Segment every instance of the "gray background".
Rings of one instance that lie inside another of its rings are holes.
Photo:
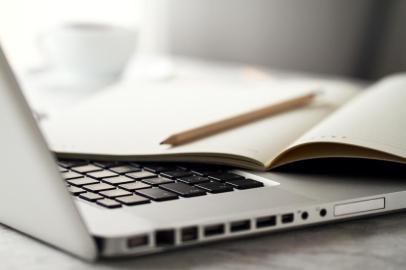
[[[169,0],[167,22],[169,51],[176,54],[219,60],[234,61],[267,66],[283,69],[352,76],[365,79],[376,79],[387,74],[406,69],[406,29],[406,1],[402,0],[304,0],[298,1],[292,0]]]

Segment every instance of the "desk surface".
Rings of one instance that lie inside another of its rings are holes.
[[[405,269],[406,263],[406,213],[395,213],[389,215],[353,221],[306,228],[231,241],[207,245],[139,258],[114,260],[104,260],[94,264],[86,263],[26,237],[0,225],[0,269],[29,269],[33,270],[96,269],[200,269],[286,269]]]
[[[251,238],[213,244],[135,259],[109,260],[102,261],[95,264],[89,264],[65,254],[31,239],[0,225],[0,269],[39,269],[43,270],[52,269],[186,269],[245,269],[249,268],[264,269],[313,269],[317,268],[340,269],[384,269],[404,269],[406,265],[406,218],[406,213],[399,213],[380,217],[329,225],[299,229],[294,231],[282,232]],[[30,80],[22,81],[26,84],[25,91],[35,109],[43,110],[47,113],[56,108],[75,103],[89,94],[89,92],[73,91],[62,85],[56,87],[49,84],[49,80],[45,78],[48,87],[43,87],[40,82],[32,84]],[[236,71],[229,68],[214,68],[210,63],[181,62],[182,75],[190,77],[205,74],[204,79],[211,78],[215,76],[225,77],[234,76]],[[263,74],[253,73],[250,69],[248,75],[261,79]],[[265,79],[279,78],[279,73],[274,75]],[[213,73],[208,75],[208,69]]]

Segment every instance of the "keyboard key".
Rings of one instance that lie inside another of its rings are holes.
[[[78,166],[71,169],[74,171],[80,173],[86,173],[91,172],[100,171],[103,169],[99,167],[91,164],[89,164],[87,165]]]
[[[136,168],[141,168],[141,165],[137,163],[133,162],[128,162],[128,165]]]
[[[86,177],[82,178],[69,180],[67,182],[72,185],[78,186],[82,186],[92,184],[96,184],[100,182],[96,180],[91,178],[85,178]]]
[[[130,196],[127,196],[116,198],[116,200],[126,205],[136,205],[141,204],[150,203],[150,200],[144,197],[134,194]]]
[[[177,164],[176,167],[176,169],[187,171],[191,169],[189,166],[190,166],[190,164],[186,164],[182,165],[183,164]]]
[[[92,172],[87,174],[88,176],[93,178],[100,179],[105,178],[118,176],[118,174],[107,170],[103,170],[105,171]]]
[[[205,182],[209,182],[209,178],[201,176],[195,175],[194,176],[184,177],[178,179],[178,180],[188,184],[197,184]]]
[[[228,181],[240,179],[244,179],[244,177],[233,173],[216,173],[214,174],[209,174],[209,178],[218,181]]]
[[[161,173],[160,175],[164,177],[171,178],[169,179],[174,179],[182,177],[191,176],[192,174],[193,173],[182,170],[176,170],[174,171],[170,171]]]
[[[225,170],[221,167],[200,165],[192,165],[191,167],[191,171],[195,174],[201,176],[206,176],[211,174],[223,172]]]
[[[93,164],[102,168],[106,168],[105,169],[109,168],[113,166],[118,166],[119,164],[118,162],[114,161],[96,161],[91,163],[93,163]]]
[[[72,195],[98,204],[107,208],[112,208],[149,203],[153,200],[158,201],[172,200],[181,197],[186,198],[204,195],[208,193],[218,193],[261,187],[265,185],[261,182],[250,179],[228,171],[232,169],[214,165],[160,163],[151,162],[145,163],[136,163],[108,161],[64,160],[58,168],[63,176],[67,178],[65,182],[69,191]]]
[[[215,181],[209,181],[211,182],[207,182],[196,185],[197,187],[205,190],[211,193],[215,193],[228,192],[233,190],[233,188],[229,186],[224,183],[219,182]]]
[[[112,171],[119,174],[123,174],[132,172],[136,172],[141,171],[141,169],[130,166],[122,165],[124,166],[119,166],[108,168]]]
[[[129,191],[133,191],[139,189],[148,188],[152,187],[151,186],[142,182],[133,182],[131,183],[119,185],[119,187]]]
[[[158,201],[163,201],[176,199],[179,197],[174,193],[158,188],[151,188],[149,189],[145,189],[137,190],[136,193],[137,193],[153,200]]]
[[[66,180],[74,179],[79,178],[85,177],[84,176],[75,172],[70,171],[68,172],[62,173],[62,177]]]
[[[83,188],[90,191],[97,192],[106,190],[115,189],[115,187],[111,185],[104,183],[97,183],[99,184],[94,184],[83,186]]]
[[[104,199],[103,198],[101,195],[91,192],[85,192],[87,193],[83,193],[79,194],[79,197],[86,200],[94,202],[95,201],[100,199]]]
[[[69,161],[60,160],[56,162],[58,163],[58,165],[64,168],[69,168],[71,164]]]
[[[109,208],[117,208],[121,207],[121,204],[118,202],[114,200],[105,198],[106,199],[97,200],[96,203],[102,206]]]
[[[68,172],[68,169],[64,168],[65,167],[58,166],[59,171],[62,173]]]
[[[126,183],[134,182],[134,179],[124,176],[116,176],[118,177],[113,177],[102,179],[103,182],[113,185],[125,184]]]
[[[82,193],[87,192],[83,189],[75,186],[69,186],[68,189],[68,191],[74,195],[78,195]]]
[[[199,176],[208,176],[210,174],[217,173],[219,172],[213,171],[206,171],[196,170],[192,170],[192,173]]]
[[[98,193],[106,197],[113,198],[123,196],[127,196],[132,194],[132,193],[125,190],[119,189],[115,189],[113,190],[109,190]]]
[[[72,167],[84,165],[88,164],[88,161],[84,160],[59,160],[58,163],[61,167],[67,168],[71,168]]]
[[[159,173],[167,171],[175,170],[176,168],[177,167],[166,165],[150,164],[146,164],[145,166],[144,164],[144,169],[151,172],[155,173]]]
[[[143,182],[154,186],[163,184],[175,182],[173,180],[165,178],[160,177],[156,177],[154,178],[150,178],[142,180]]]
[[[188,185],[184,183],[179,182],[177,183],[173,183],[161,185],[160,188],[162,188],[173,192],[176,193],[181,196],[185,197],[189,197],[205,195],[207,193],[202,190],[196,187]]]
[[[130,177],[136,180],[140,180],[142,179],[156,177],[157,175],[153,173],[146,171],[142,171],[138,172],[135,172],[126,174],[126,176]]]
[[[240,179],[238,180],[227,181],[227,183],[235,188],[240,189],[248,189],[252,188],[261,187],[265,185],[261,182],[250,179]]]

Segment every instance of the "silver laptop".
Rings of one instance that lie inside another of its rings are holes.
[[[385,168],[379,173],[376,169],[383,163],[371,163],[367,166],[351,161],[308,162],[286,172],[282,170],[270,173],[263,173],[199,164],[155,163],[78,160],[60,160],[51,154],[36,123],[2,51],[0,49],[0,166],[1,170],[0,191],[0,222],[26,234],[67,252],[88,260],[94,260],[98,258],[148,254],[211,242],[323,223],[332,222],[401,210],[406,207],[406,182],[401,179],[405,170],[402,166]],[[353,172],[351,166],[358,168],[357,174]]]

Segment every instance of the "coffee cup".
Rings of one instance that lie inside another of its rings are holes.
[[[62,25],[51,30],[40,36],[39,41],[40,48],[48,59],[53,68],[78,78],[98,78],[106,80],[115,78],[121,74],[134,52],[137,36],[135,31],[126,27],[103,24],[91,23],[72,23]]]

